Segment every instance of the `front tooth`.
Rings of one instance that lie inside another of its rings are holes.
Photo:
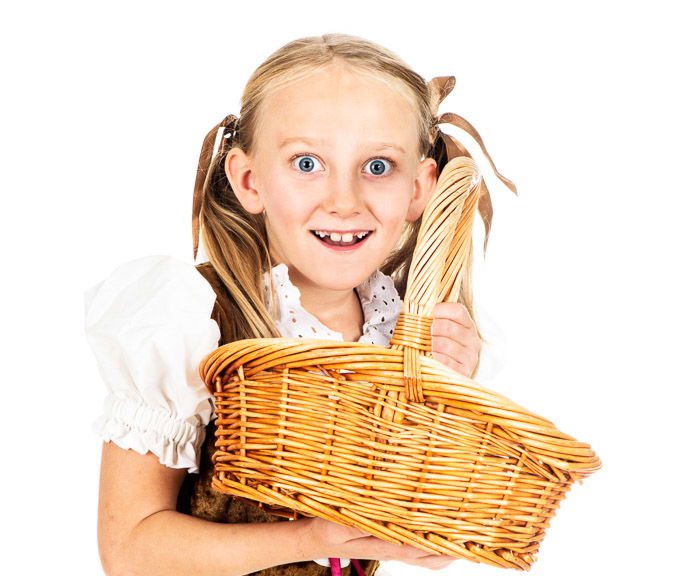
[[[346,233],[342,235],[342,241],[348,243],[346,242],[350,242],[353,240],[354,236],[352,233]]]
[[[341,234],[335,232],[330,234],[330,239],[335,242],[337,242],[341,240]]]

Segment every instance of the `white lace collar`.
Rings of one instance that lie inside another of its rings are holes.
[[[402,302],[394,286],[392,279],[376,270],[371,276],[355,289],[360,299],[364,315],[363,333],[358,342],[387,346],[392,336],[395,323],[402,306]],[[301,306],[299,290],[290,282],[287,265],[280,264],[271,269],[272,278],[278,301],[278,314],[275,320],[281,335],[285,337],[316,338],[343,341],[342,333],[331,330]],[[271,310],[271,300],[268,273],[264,277],[265,300],[267,307]]]

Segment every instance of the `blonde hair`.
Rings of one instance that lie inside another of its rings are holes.
[[[346,64],[354,70],[384,80],[407,96],[415,109],[418,128],[419,151],[422,156],[431,156],[437,128],[432,110],[436,109],[438,96],[426,81],[389,50],[361,38],[339,34],[298,39],[287,44],[275,52],[254,71],[242,94],[240,118],[229,117],[220,125],[228,132],[209,167],[204,185],[201,218],[202,237],[209,260],[230,294],[237,316],[233,320],[236,339],[278,336],[273,318],[266,305],[263,287],[263,275],[272,267],[263,215],[249,213],[241,206],[226,177],[224,166],[227,152],[235,146],[246,152],[252,152],[263,103],[270,93],[335,62]],[[393,277],[399,294],[403,299],[410,264],[421,219],[407,225],[397,247],[388,257],[380,270]],[[473,317],[470,281],[471,261],[470,255],[461,298]],[[438,171],[445,163],[438,160]]]

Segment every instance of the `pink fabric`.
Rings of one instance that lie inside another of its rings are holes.
[[[366,576],[364,571],[359,560],[355,559],[351,559],[351,562],[355,569],[357,573],[357,576]]]
[[[329,558],[329,561],[331,569],[331,576],[341,576],[341,572],[340,559],[336,558]],[[358,576],[365,576],[365,573],[358,559],[351,559],[351,562],[355,569]]]

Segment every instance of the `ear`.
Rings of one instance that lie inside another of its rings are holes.
[[[257,214],[263,212],[264,208],[262,201],[254,182],[252,166],[252,158],[240,148],[234,147],[228,153],[225,163],[225,169],[226,175],[234,193],[245,210],[252,214]]]
[[[437,166],[436,161],[429,157],[424,159],[419,163],[414,184],[414,192],[408,210],[406,218],[407,222],[412,222],[418,219],[421,215],[435,188],[437,177]]]

